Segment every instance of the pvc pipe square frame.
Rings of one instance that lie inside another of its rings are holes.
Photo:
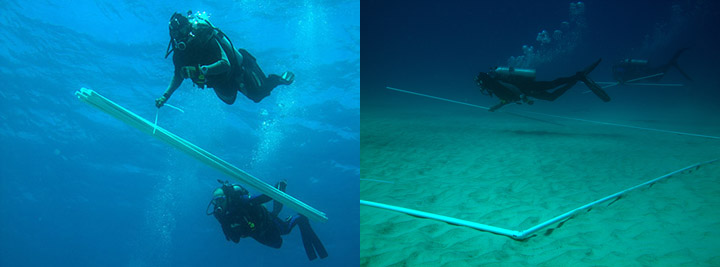
[[[589,211],[594,206],[614,199],[617,200],[630,191],[646,186],[651,186],[663,179],[671,177],[671,176],[693,168],[698,169],[702,166],[716,162],[720,159],[714,159],[708,161],[697,163],[680,169],[648,181],[626,189],[581,206],[530,228],[523,230],[512,230],[436,214],[421,211],[412,209],[364,200],[360,200],[360,204],[364,205],[408,214],[413,216],[436,220],[456,225],[464,226],[479,230],[510,237],[516,240],[525,240],[534,236],[535,233],[553,224],[569,218],[584,210]],[[528,113],[558,118],[572,120],[643,130],[660,132],[713,139],[720,139],[720,137],[649,128],[595,121],[547,114],[532,112],[526,112]],[[472,104],[444,98],[414,92],[391,87],[385,87],[389,90],[420,96],[452,103],[470,106],[487,110],[487,107]]]

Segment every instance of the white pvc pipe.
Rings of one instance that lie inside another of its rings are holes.
[[[200,161],[243,183],[280,202],[302,214],[309,218],[320,222],[324,222],[328,220],[325,214],[300,201],[227,162],[199,147],[150,122],[106,98],[92,90],[83,88],[75,93],[79,99],[102,111],[103,111],[127,124],[136,128],[173,146]]]
[[[519,231],[511,230],[450,217],[421,211],[369,201],[361,200],[359,204],[374,207],[394,211],[408,214],[414,216],[436,220],[456,225],[465,226],[479,230],[507,236],[517,240],[523,240],[532,237],[532,234],[573,215],[583,210],[586,210],[593,206],[621,196],[626,193],[644,186],[653,184],[661,180],[681,172],[718,161],[718,158],[704,162],[698,163],[682,168],[659,177],[645,182],[589,203],[558,216],[525,230]]]
[[[405,93],[421,96],[430,98],[434,99],[448,102],[453,103],[470,106],[474,107],[488,110],[489,108],[487,107],[476,105],[458,101],[438,97],[425,94],[418,93],[410,91],[400,89],[391,87],[386,87],[386,89],[392,90]]]
[[[576,118],[561,116],[548,114],[533,112],[526,111],[526,113],[549,116],[552,117],[585,122],[600,124],[621,127],[651,131],[661,132],[674,134],[691,136],[707,138],[714,139],[720,139],[720,137],[714,136],[697,134],[666,130],[650,128],[620,124],[605,122],[589,120]]]
[[[176,110],[181,111],[179,112],[184,113],[184,110],[175,106],[174,106],[170,104],[165,103],[164,106],[167,106]]]
[[[360,200],[360,204],[373,207],[394,211],[403,213],[418,217],[426,218],[441,221],[452,224],[473,228],[479,230],[512,237],[520,234],[518,231],[510,230],[492,226],[473,222],[456,218],[420,211],[412,209],[389,205],[370,201]]]
[[[597,121],[575,118],[548,114],[535,112],[531,112],[525,111],[524,113],[534,114],[553,117],[557,118],[580,121],[599,124],[615,126],[635,129],[668,133],[691,136],[707,138],[714,139],[720,139],[720,137],[716,136],[705,135],[689,133],[674,131],[658,129],[642,127],[612,123]],[[430,98],[455,103],[486,109],[488,109],[487,107],[479,106],[471,104],[453,100],[422,94],[390,87],[385,88],[392,90]]]
[[[626,83],[622,85],[629,86],[649,86],[670,87],[682,87],[685,85],[683,84],[669,84],[649,83]],[[599,84],[606,84],[601,88],[604,89],[615,86],[620,85],[620,83],[614,82],[616,83],[608,82],[596,82]],[[593,92],[589,90],[582,92],[584,93],[588,93]]]
[[[382,180],[372,179],[361,178],[360,180],[362,181],[366,181],[377,182],[382,183],[395,184],[395,182]]]
[[[530,237],[534,233],[548,226],[573,215],[583,210],[586,210],[596,205],[621,196],[628,192],[642,187],[647,185],[651,185],[661,180],[681,172],[717,161],[719,159],[714,159],[704,162],[698,163],[685,167],[664,175],[629,188],[607,196],[572,210],[528,229],[521,232],[519,239],[524,239]]]
[[[638,78],[625,81],[625,83],[631,83],[637,81],[646,79],[651,78],[658,76],[660,76],[664,74],[665,73],[659,73],[655,74],[643,77]]]
[[[624,85],[631,85],[648,86],[652,86],[671,87],[681,87],[685,85],[683,84],[667,84],[649,83],[631,83],[627,84],[627,83]]]

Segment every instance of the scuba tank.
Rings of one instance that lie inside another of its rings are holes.
[[[621,64],[632,65],[646,65],[648,64],[648,60],[634,59],[625,59],[621,61]]]
[[[536,76],[536,71],[533,69],[522,69],[511,67],[497,67],[492,71],[495,74],[495,78],[502,80],[511,81],[534,81]]]

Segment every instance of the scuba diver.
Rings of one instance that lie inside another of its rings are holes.
[[[226,181],[217,180],[223,185],[213,192],[213,197],[206,210],[206,215],[213,215],[221,225],[224,234],[227,240],[238,243],[240,238],[251,237],[260,243],[273,248],[280,248],[283,240],[280,236],[289,234],[295,224],[299,227],[304,247],[309,260],[313,260],[319,257],[325,259],[328,255],[323,245],[311,227],[308,218],[300,214],[291,216],[284,220],[277,217],[283,206],[280,202],[273,201],[273,210],[269,213],[263,204],[273,199],[265,195],[251,196],[249,192],[240,185],[230,184]],[[277,183],[275,187],[284,192],[287,184],[284,180]],[[213,206],[210,212],[211,205]]]
[[[598,60],[583,71],[579,72],[572,76],[558,78],[551,81],[535,81],[535,70],[527,69],[521,69],[502,67],[497,67],[486,73],[480,72],[475,80],[480,89],[482,94],[491,96],[495,95],[500,99],[500,103],[490,108],[489,111],[494,111],[507,104],[512,103],[520,104],[524,102],[531,105],[535,102],[528,97],[549,101],[553,101],[572,87],[580,80],[584,83],[601,99],[605,102],[610,101],[610,97],[591,79],[587,76],[602,60]],[[554,91],[548,92],[553,89]]]
[[[160,109],[180,85],[184,79],[191,79],[194,84],[202,89],[206,87],[213,88],[217,96],[229,106],[235,102],[238,91],[250,99],[257,103],[269,95],[274,88],[279,85],[290,85],[294,80],[294,74],[288,71],[280,75],[273,74],[266,76],[258,65],[255,58],[244,49],[236,49],[228,37],[220,29],[213,26],[209,21],[206,14],[199,12],[193,16],[190,10],[187,17],[175,12],[171,18],[169,24],[170,41],[166,53],[165,59],[173,52],[174,74],[170,84],[162,96],[156,99],[156,106]]]
[[[692,81],[692,79],[681,69],[677,63],[679,56],[689,48],[684,48],[677,51],[669,61],[669,62],[661,66],[653,67],[648,65],[648,60],[632,59],[625,59],[612,66],[612,71],[614,79],[620,84],[630,83],[638,81],[643,81],[659,82],[667,72],[670,67],[675,67],[687,80]]]

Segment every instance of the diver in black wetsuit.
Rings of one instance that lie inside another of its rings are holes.
[[[520,104],[524,102],[531,105],[535,102],[529,97],[549,101],[553,101],[572,87],[580,80],[584,83],[600,98],[606,102],[610,101],[610,97],[591,79],[587,75],[599,64],[601,60],[599,60],[582,71],[572,76],[558,78],[551,81],[535,81],[535,71],[526,69],[504,68],[496,68],[487,73],[480,72],[475,80],[480,89],[483,94],[500,98],[500,103],[490,108],[489,111],[494,111],[507,104],[512,103]]]
[[[677,51],[667,63],[663,65],[654,67],[649,65],[647,60],[633,59],[625,59],[613,65],[612,70],[614,79],[621,84],[636,82],[657,82],[664,77],[670,67],[675,67],[687,80],[692,81],[692,80],[687,73],[678,66],[677,61],[682,53],[689,48],[684,48]]]
[[[294,74],[290,72],[285,72],[281,75],[272,74],[266,77],[257,63],[255,58],[244,49],[235,49],[231,41],[222,31],[211,24],[204,13],[193,15],[189,11],[187,17],[175,12],[169,21],[169,29],[171,40],[168,46],[166,57],[173,52],[174,74],[171,82],[164,94],[156,100],[156,107],[161,107],[181,84],[184,79],[191,79],[195,85],[201,88],[209,87],[214,89],[218,97],[227,104],[234,104],[238,90],[247,97],[257,103],[269,95],[274,88],[279,85],[290,85],[294,80]]]
[[[221,225],[227,240],[238,243],[240,238],[251,237],[260,243],[273,248],[280,248],[283,240],[280,236],[289,234],[296,224],[300,229],[302,240],[309,260],[313,260],[319,257],[325,259],[328,255],[323,245],[311,227],[308,218],[300,214],[292,216],[282,221],[278,216],[283,206],[278,201],[273,201],[273,211],[269,213],[262,203],[270,202],[271,198],[265,195],[251,196],[247,190],[238,185],[234,185],[218,180],[223,185],[214,191],[214,197],[208,205],[206,213],[215,217]],[[281,181],[275,187],[284,192],[286,185],[286,181]],[[212,205],[212,212],[208,211]]]

